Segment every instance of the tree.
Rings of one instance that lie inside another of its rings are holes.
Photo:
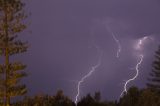
[[[57,91],[57,93],[54,98],[54,100],[55,102],[51,105],[56,106],[74,106],[74,102],[73,102],[66,96],[64,94],[62,90],[58,90],[60,91]]]
[[[66,96],[64,94],[62,90],[60,90],[55,94],[57,95],[51,95],[53,96],[49,95],[42,95],[44,94],[33,96],[35,97],[25,97],[22,101],[16,102],[12,105],[15,106],[76,106],[74,102]]]
[[[79,101],[81,102],[78,102],[77,106],[93,106],[93,105],[95,102],[94,98],[89,94],[86,94],[88,95],[84,97]]]
[[[26,76],[26,73],[23,71],[26,67],[27,66],[21,63],[22,62],[15,61],[10,59],[13,55],[21,53],[26,52],[27,48],[28,48],[27,43],[23,42],[22,41],[18,39],[18,37],[22,31],[26,28],[26,24],[25,24],[24,20],[26,17],[26,15],[24,11],[24,3],[20,0],[0,0],[0,49],[1,53],[0,55],[4,57],[4,63],[0,65],[0,98],[3,99],[3,103],[5,106],[9,106],[10,104],[11,98],[23,95],[27,92],[26,87],[25,85],[20,84],[20,79],[25,76]]]
[[[119,105],[117,106],[138,106],[135,104],[137,104],[139,97],[140,93],[139,89],[135,87],[131,87],[128,91],[127,94],[125,94],[121,99],[120,97]]]
[[[160,99],[156,92],[151,91],[153,90],[148,89],[144,89],[143,91],[142,89],[140,96],[139,95],[139,100],[136,106],[160,106]]]
[[[101,96],[100,92],[95,92],[94,98],[96,102],[100,102],[101,98]]]
[[[155,59],[152,65],[153,68],[152,69],[151,73],[149,74],[150,76],[148,79],[149,82],[147,84],[148,88],[150,88],[155,91],[158,91],[160,94],[160,45],[159,48],[156,52],[155,55]]]

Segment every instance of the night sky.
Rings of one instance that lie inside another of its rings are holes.
[[[88,93],[93,93],[96,91],[101,91],[103,99],[113,100],[118,99],[123,89],[124,82],[136,74],[134,68],[138,60],[138,56],[140,53],[144,55],[144,60],[139,68],[140,72],[138,78],[134,81],[130,83],[128,87],[133,86],[137,86],[140,88],[144,87],[147,80],[148,74],[151,70],[151,64],[154,58],[154,53],[159,44],[160,36],[160,0],[29,0],[26,4],[26,10],[32,14],[28,19],[31,24],[26,29],[33,32],[25,34],[24,39],[28,41],[30,45],[28,52],[23,55],[21,60],[28,65],[26,71],[30,75],[24,80],[29,90],[28,95],[43,94],[55,94],[57,90],[62,89],[65,93],[68,96],[74,100],[77,92],[77,84],[80,79],[91,70],[91,67],[97,64],[99,53],[96,48],[96,45],[103,53],[101,64],[91,76],[92,77],[87,78],[80,88],[80,98]],[[135,46],[139,40],[146,36],[152,38],[145,41],[141,50],[136,50]],[[117,59],[116,55],[118,46],[111,34],[114,33],[122,47],[122,50]]]

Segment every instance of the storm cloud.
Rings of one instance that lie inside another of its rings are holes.
[[[145,36],[149,36],[154,39],[146,42],[144,46],[145,59],[140,68],[140,75],[135,81],[130,84],[130,86],[135,85],[139,87],[144,87],[149,72],[151,68],[151,64],[154,58],[154,52],[157,48],[160,38],[160,2],[157,0],[90,0],[33,0],[27,2],[27,11],[29,11],[33,14],[29,17],[31,24],[27,29],[32,30],[32,34],[27,35],[23,38],[29,41],[31,46],[27,54],[22,58],[28,65],[27,70],[29,74],[25,81],[29,89],[29,94],[31,95],[36,94],[41,92],[50,94],[54,93],[59,89],[64,90],[65,94],[74,99],[77,91],[77,82],[87,73],[88,73],[92,66],[96,64],[98,56],[97,50],[94,45],[97,45],[103,52],[102,64],[81,86],[81,96],[85,95],[86,93],[98,91],[102,92],[103,99],[118,99],[123,87],[124,80],[132,78],[136,71],[131,69],[135,67],[138,58],[134,46],[137,40]],[[117,46],[110,32],[113,32],[119,40],[122,47],[122,51],[120,54],[120,58],[116,58]],[[106,28],[109,27],[111,31]]]

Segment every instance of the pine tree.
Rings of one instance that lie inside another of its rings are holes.
[[[23,42],[22,41],[18,39],[18,37],[22,31],[26,28],[26,24],[25,24],[24,20],[26,17],[26,15],[24,11],[24,3],[20,0],[0,0],[0,56],[3,56],[4,58],[3,64],[0,65],[0,97],[2,101],[2,103],[6,106],[10,106],[10,103],[11,99],[15,97],[24,95],[27,92],[26,87],[25,85],[20,84],[20,79],[27,75],[26,74],[23,70],[25,69],[26,65],[25,65],[20,62],[11,60],[10,57],[12,57],[14,55],[21,53],[26,52],[27,48],[28,48],[27,43]]]
[[[150,74],[149,73],[150,77],[148,79],[149,82],[147,84],[148,88],[151,88],[152,90],[160,92],[160,45],[159,48],[156,52],[155,55],[155,59],[152,65],[152,70]]]

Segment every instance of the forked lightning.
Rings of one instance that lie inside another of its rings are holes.
[[[77,104],[79,96],[80,96],[80,87],[83,82],[89,77],[91,76],[93,72],[95,72],[97,68],[101,65],[102,58],[102,54],[103,54],[101,50],[100,51],[99,47],[96,46],[97,51],[100,53],[99,56],[99,58],[97,63],[94,67],[93,65],[91,69],[85,76],[82,77],[80,81],[78,81],[77,90],[77,94],[75,98],[75,104]]]
[[[120,96],[121,96],[125,93],[127,93],[127,85],[132,81],[133,81],[138,77],[139,73],[139,68],[141,64],[143,61],[144,56],[142,52],[140,55],[138,55],[140,59],[136,65],[136,69],[135,67],[136,71],[136,75],[132,78],[126,81],[124,85],[124,88]],[[145,40],[149,38],[150,37],[145,37],[147,36],[144,37],[138,41],[137,45],[136,43],[136,48],[134,49],[141,51],[142,50],[142,46],[143,46]]]

